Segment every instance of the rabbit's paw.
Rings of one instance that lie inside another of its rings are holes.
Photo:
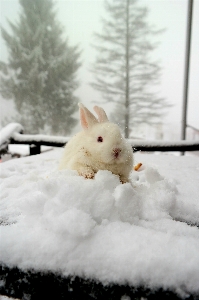
[[[84,173],[80,175],[87,179],[94,179],[95,175],[94,173],[85,173],[87,174]]]
[[[121,184],[128,183],[129,182],[128,178],[127,178],[123,176],[119,175],[120,182],[123,183]]]
[[[87,179],[94,179],[95,175],[95,174],[93,170],[89,168],[85,168],[87,169],[82,169],[78,171],[79,175],[82,176]]]

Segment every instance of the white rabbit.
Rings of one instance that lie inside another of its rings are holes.
[[[63,156],[60,162],[59,169],[70,169],[78,171],[79,175],[92,179],[99,170],[108,170],[119,176],[122,183],[128,182],[129,174],[131,172],[133,165],[133,154],[132,148],[122,136],[119,128],[116,124],[109,122],[109,121],[105,112],[101,107],[95,106],[94,109],[98,117],[98,121],[96,118],[82,103],[79,104],[80,114],[80,119],[83,130],[77,134],[66,144]]]

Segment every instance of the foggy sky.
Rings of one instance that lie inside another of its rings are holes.
[[[184,71],[185,45],[188,0],[139,0],[141,6],[145,6],[149,8],[149,23],[155,25],[156,29],[166,28],[166,31],[155,39],[160,41],[160,45],[153,55],[161,62],[162,72],[161,84],[158,88],[159,94],[169,100],[174,106],[170,110],[169,114],[164,121],[166,123],[180,123],[182,116],[182,103],[183,93]],[[93,75],[88,71],[95,59],[96,52],[92,49],[91,45],[93,41],[93,32],[100,32],[101,26],[100,19],[105,13],[103,7],[103,0],[56,0],[55,4],[58,19],[62,25],[65,31],[65,36],[69,38],[69,45],[79,44],[82,51],[82,66],[79,72],[79,78],[81,85],[76,93],[82,102],[91,109],[95,103],[99,103],[102,96],[88,85]],[[194,0],[194,12],[192,42],[190,83],[188,104],[188,124],[199,128],[199,30],[199,0]],[[5,28],[9,28],[7,24],[7,19],[14,22],[18,19],[19,5],[17,0],[0,0],[1,18],[1,24]],[[1,37],[1,60],[7,61],[7,51],[4,42]],[[2,115],[9,112],[9,102],[4,103]],[[107,104],[107,109],[111,111],[111,106]]]

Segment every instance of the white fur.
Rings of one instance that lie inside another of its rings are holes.
[[[80,119],[83,129],[84,130],[75,135],[65,146],[64,153],[59,166],[59,169],[70,169],[77,170],[79,174],[87,178],[94,178],[95,173],[99,170],[108,170],[120,177],[121,182],[128,182],[128,178],[133,166],[133,157],[132,148],[122,136],[119,127],[115,124],[109,122],[105,112],[102,108],[95,106],[94,109],[98,116],[98,121],[95,117],[88,109],[81,104],[79,104],[80,110]],[[103,137],[103,142],[98,142],[98,137]],[[115,156],[115,152],[118,152],[117,157]]]

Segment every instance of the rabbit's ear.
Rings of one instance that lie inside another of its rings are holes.
[[[103,108],[96,106],[95,105],[94,110],[96,113],[97,113],[99,122],[101,123],[105,122],[109,122],[108,118]]]
[[[82,103],[77,104],[79,105],[80,115],[80,120],[82,128],[85,129],[91,128],[94,124],[98,123],[98,122],[94,115],[85,107],[84,106]]]

